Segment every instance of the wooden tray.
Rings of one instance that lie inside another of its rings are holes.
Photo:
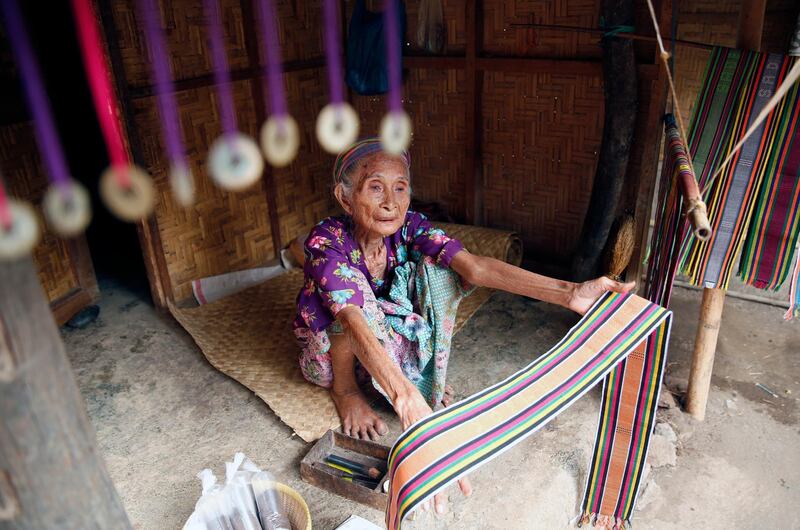
[[[380,477],[378,486],[374,490],[360,484],[347,481],[331,473],[324,462],[327,455],[334,454],[385,471],[390,448],[371,441],[355,439],[330,429],[314,446],[302,460],[300,466],[300,473],[303,480],[320,488],[362,504],[385,511],[389,495],[383,492],[382,487],[385,475]]]

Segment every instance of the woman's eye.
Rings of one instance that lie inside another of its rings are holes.
[[[374,184],[370,186],[370,190],[378,192],[381,191],[382,187],[381,186],[377,184]]]
[[[395,191],[399,193],[403,193],[405,192],[407,188],[404,186],[400,186],[396,187]]]

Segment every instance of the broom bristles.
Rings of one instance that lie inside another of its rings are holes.
[[[628,266],[633,252],[635,235],[633,215],[626,214],[617,220],[617,230],[609,240],[607,248],[605,263],[605,269],[609,277],[618,281],[620,280],[622,274]]]

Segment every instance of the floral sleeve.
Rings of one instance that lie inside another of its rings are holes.
[[[443,230],[434,227],[423,214],[414,212],[409,214],[408,227],[409,244],[412,250],[416,250],[428,256],[434,257],[438,263],[445,267],[449,267],[452,259],[459,251],[464,250],[464,248],[460,241],[447,236]]]
[[[317,225],[309,235],[305,243],[305,269],[307,281],[304,291],[309,295],[316,289],[323,303],[334,316],[345,307],[350,306],[363,307],[363,295],[357,284],[356,276],[363,273],[350,266],[346,250],[343,243],[334,236],[326,227]]]

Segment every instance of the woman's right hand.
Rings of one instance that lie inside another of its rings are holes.
[[[410,389],[401,396],[397,396],[394,403],[395,410],[401,421],[403,430],[405,430],[420,419],[432,414],[432,410],[417,388],[409,384]]]

